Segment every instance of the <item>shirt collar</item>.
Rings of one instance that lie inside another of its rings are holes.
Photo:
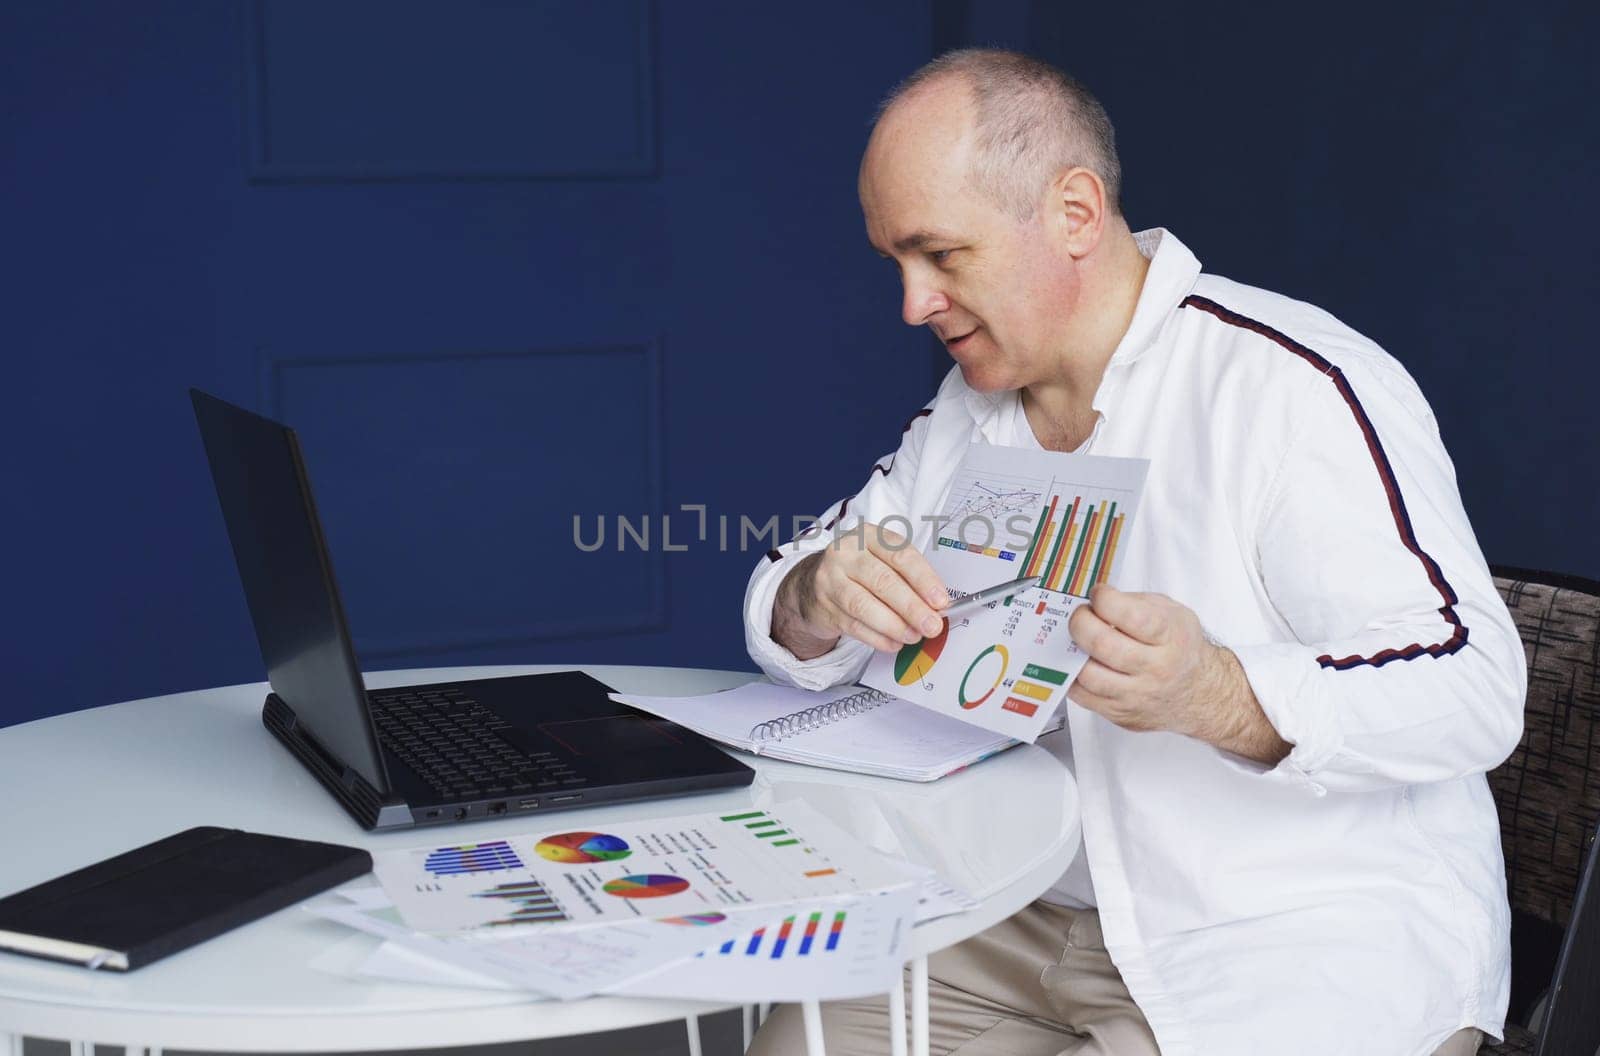
[[[1153,345],[1166,321],[1190,293],[1201,272],[1201,263],[1175,235],[1163,228],[1151,228],[1133,234],[1138,249],[1150,262],[1132,321],[1108,363],[1107,369],[1131,364]],[[982,436],[993,443],[1000,421],[1000,412],[1019,397],[1016,391],[981,393],[968,389],[965,394],[965,402]]]
[[[1192,252],[1165,228],[1152,228],[1133,234],[1139,250],[1150,262],[1132,320],[1107,367],[1130,364],[1152,346],[1167,320],[1191,292],[1201,272],[1201,264]]]

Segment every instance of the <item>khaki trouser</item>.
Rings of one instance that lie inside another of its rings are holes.
[[[930,1053],[942,1056],[1159,1056],[1155,1039],[1104,948],[1098,914],[1036,902],[1014,916],[968,940],[929,957],[929,1009]],[[825,1044],[829,1056],[876,1056],[890,1051],[887,996],[822,1005]],[[799,1006],[788,1005],[778,1008],[759,1033],[750,1052],[756,1056],[795,1056],[806,1052]],[[1453,1034],[1434,1056],[1473,1056],[1482,1036],[1470,1028]]]

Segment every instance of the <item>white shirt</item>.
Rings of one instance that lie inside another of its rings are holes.
[[[1522,646],[1473,536],[1434,417],[1410,375],[1379,347],[1315,307],[1201,272],[1198,260],[1174,236],[1159,229],[1136,235],[1151,264],[1132,322],[1110,361],[1092,405],[1102,416],[1086,448],[1094,454],[1150,458],[1152,467],[1118,574],[1122,590],[1162,592],[1195,610],[1209,634],[1235,652],[1268,719],[1294,750],[1270,769],[1177,734],[1127,732],[1075,704],[1066,705],[1091,889],[1066,877],[1055,896],[1097,904],[1109,952],[1166,1054],[1427,1054],[1463,1026],[1501,1034],[1509,993],[1509,914],[1495,808],[1483,774],[1506,757],[1519,740],[1527,674]],[[782,577],[842,527],[906,516],[921,549],[968,443],[1022,444],[1018,393],[974,393],[953,368],[933,400],[906,425],[898,452],[872,466],[866,486],[822,515],[826,531],[786,544],[759,562],[746,591],[747,648],[771,678],[815,689],[857,680],[871,649],[847,637],[826,655],[802,662],[769,638],[772,603]]]

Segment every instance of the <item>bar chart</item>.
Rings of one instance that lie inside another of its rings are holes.
[[[715,956],[732,956],[777,960],[810,956],[814,948],[819,954],[837,950],[844,935],[848,911],[817,911],[809,914],[785,917],[775,928],[759,928],[743,939],[728,940],[710,953]]]
[[[830,1000],[881,994],[899,982],[916,910],[917,892],[906,885],[893,890],[842,899],[797,903],[744,926],[759,925],[734,938],[717,937],[679,972],[658,973],[643,981],[636,993],[715,1000]]]
[[[506,904],[508,911],[502,916],[489,922],[492,927],[537,922],[563,921],[569,919],[544,886],[537,881],[528,880],[497,885],[486,890],[472,893],[473,898],[498,900]]]
[[[1114,498],[1086,498],[1081,492],[1068,499],[1065,492],[1056,492],[1038,515],[1019,577],[1041,576],[1040,587],[1085,598],[1093,586],[1110,578],[1120,542],[1125,516]]]
[[[512,848],[504,840],[436,849],[427,856],[425,868],[435,876],[451,876],[464,874],[521,868],[523,863]]]

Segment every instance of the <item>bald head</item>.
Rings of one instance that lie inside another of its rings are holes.
[[[893,90],[880,106],[873,138],[917,136],[936,141],[939,136],[949,150],[960,147],[966,186],[1018,221],[1031,218],[1047,186],[1064,170],[1081,167],[1095,173],[1105,188],[1105,204],[1114,215],[1119,212],[1121,173],[1111,124],[1102,105],[1078,82],[1054,67],[1024,55],[1003,50],[973,48],[949,52],[924,65]]]

